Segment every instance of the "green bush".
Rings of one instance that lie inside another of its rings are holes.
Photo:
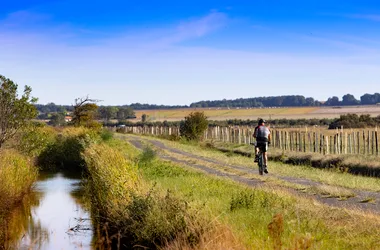
[[[37,158],[38,165],[44,169],[64,169],[71,168],[84,167],[84,161],[82,155],[81,155],[88,146],[93,143],[100,142],[101,138],[98,132],[90,129],[82,128],[84,127],[72,128],[73,127],[65,129],[58,135],[56,140],[45,148]]]
[[[113,132],[107,129],[103,129],[102,131],[101,129],[100,136],[103,141],[108,141],[112,139],[114,135]]]
[[[204,112],[191,112],[186,118],[185,116],[185,121],[182,121],[180,125],[180,132],[181,136],[182,136],[189,140],[199,141],[203,137],[204,133],[208,127],[208,122],[207,118],[204,114]]]
[[[35,123],[23,130],[19,135],[18,142],[16,146],[18,150],[25,154],[29,156],[36,157],[42,153],[48,146],[54,143],[56,138],[57,132],[52,128],[40,123]]]

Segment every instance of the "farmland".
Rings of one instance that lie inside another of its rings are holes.
[[[319,119],[328,118],[337,118],[343,114],[354,113],[359,115],[362,114],[369,114],[374,117],[380,115],[380,105],[372,106],[358,106],[336,107],[298,107],[276,108],[236,108],[232,109],[224,108],[195,108],[177,109],[155,110],[136,110],[136,119],[132,120],[136,122],[141,120],[141,116],[146,113],[149,121],[178,121],[182,119],[190,113],[196,111],[203,111],[210,120],[217,120],[240,119],[244,120],[249,119],[265,118],[266,119],[310,119],[315,118]]]

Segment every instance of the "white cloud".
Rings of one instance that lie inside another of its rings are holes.
[[[351,15],[346,15],[347,17],[359,19],[364,19],[373,21],[380,22],[380,15],[374,14],[349,14]]]

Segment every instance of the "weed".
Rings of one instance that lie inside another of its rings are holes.
[[[100,136],[103,141],[108,141],[112,139],[114,134],[113,133],[113,132],[107,129],[103,129],[102,131],[101,129]]]
[[[236,195],[232,196],[232,198],[230,202],[230,211],[234,211],[238,209],[244,208],[247,209],[252,207],[254,202],[255,197],[255,193],[253,192],[249,192],[249,190],[246,190],[241,192]]]
[[[275,250],[280,250],[282,247],[282,242],[281,238],[284,231],[284,222],[282,214],[276,214],[268,225],[268,230],[270,238],[271,237],[273,244]]]
[[[139,161],[139,166],[143,165],[147,165],[151,163],[156,157],[156,153],[153,149],[149,147],[145,147],[142,153],[139,158],[138,163]]]

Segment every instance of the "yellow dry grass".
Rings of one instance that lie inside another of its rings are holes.
[[[183,119],[186,116],[195,111],[203,111],[207,117],[211,120],[241,119],[257,119],[258,117],[271,118],[285,118],[289,116],[301,116],[305,115],[310,114],[318,109],[317,107],[301,107],[297,108],[239,108],[230,108],[232,109],[224,108],[190,108],[167,110],[136,110],[136,121],[141,120],[141,116],[144,114],[148,115],[148,120],[153,121],[161,121],[165,120],[170,121],[174,121]]]
[[[375,106],[350,106],[337,108],[333,107],[292,107],[270,108],[192,108],[172,109],[150,110],[139,110],[135,111],[137,118],[133,121],[141,121],[141,116],[144,114],[148,115],[148,120],[153,121],[176,121],[181,120],[192,112],[197,111],[203,111],[210,120],[244,119],[255,119],[259,118],[272,119],[310,119],[315,118],[319,119],[326,118],[338,118],[340,115],[349,113],[362,114],[369,114],[372,116],[380,115],[380,105]]]

